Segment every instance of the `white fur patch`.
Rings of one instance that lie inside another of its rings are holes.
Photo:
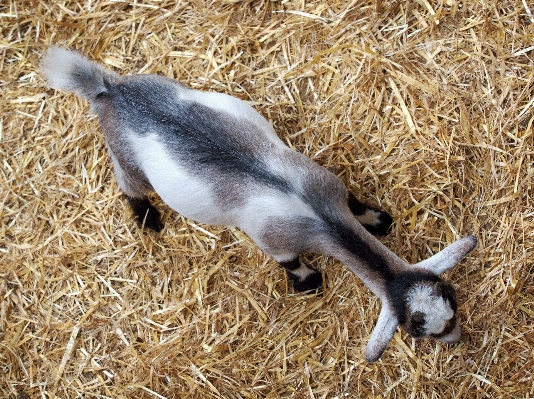
[[[438,334],[443,331],[448,320],[449,320],[454,316],[454,312],[450,305],[449,301],[444,299],[443,297],[434,295],[432,287],[424,284],[419,284],[414,286],[408,291],[407,298],[408,303],[411,313],[420,312],[425,315],[425,331],[427,335],[432,334]]]
[[[276,217],[295,217],[300,216],[310,218],[317,217],[312,209],[296,195],[282,193],[276,190],[265,187],[261,191],[250,193],[250,197],[243,203],[229,209],[221,209],[214,199],[214,186],[218,184],[217,179],[206,179],[190,173],[174,159],[172,155],[156,134],[149,134],[145,136],[137,136],[134,133],[127,135],[134,149],[138,163],[153,187],[163,201],[181,215],[201,223],[216,225],[237,226],[246,232],[260,247],[264,248],[261,238],[264,233],[264,224],[266,220]],[[271,254],[278,261],[284,261],[294,258],[297,254],[289,253]],[[119,180],[124,177],[118,176]]]
[[[300,262],[300,267],[296,269],[288,271],[292,274],[298,277],[300,281],[304,281],[308,276],[315,273],[315,271],[306,266],[304,263]]]
[[[72,51],[53,46],[46,51],[46,52],[41,60],[40,67],[41,72],[45,75],[51,87],[59,89],[69,90],[73,90],[73,84],[71,74],[77,63],[80,64],[88,65],[90,62],[78,54]]]
[[[133,133],[128,136],[134,149],[138,163],[150,182],[152,186],[165,203],[183,216],[190,218],[198,222],[216,225],[234,225],[232,215],[222,211],[213,200],[213,192],[210,185],[207,181],[198,179],[186,171],[172,156],[156,134],[150,134],[140,137]]]
[[[437,338],[440,341],[448,344],[452,344],[457,342],[460,340],[461,336],[461,329],[460,325],[457,320],[455,327],[448,335]]]
[[[88,92],[104,88],[103,82],[101,76],[114,76],[113,72],[105,70],[102,66],[93,62],[76,52],[55,46],[51,46],[45,53],[42,58],[39,66],[40,70],[47,79],[49,84],[52,88],[72,91],[89,100],[92,98],[87,98]],[[81,76],[89,74],[93,76],[82,78]],[[95,79],[100,75],[100,83]]]
[[[357,215],[356,218],[361,224],[367,225],[375,227],[379,225],[380,223],[380,212],[374,210],[368,209],[361,215]]]

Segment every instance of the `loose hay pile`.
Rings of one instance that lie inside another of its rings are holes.
[[[98,1],[69,2],[12,0],[0,8],[0,74],[2,94],[0,132],[0,296],[0,396],[10,398],[46,397],[177,398],[316,398],[369,397],[375,398],[534,397],[534,291],[532,279],[534,252],[534,205],[532,199],[534,147],[534,7],[525,1],[302,1],[146,2]],[[161,235],[144,232],[136,225],[115,182],[98,123],[85,104],[72,95],[48,90],[37,70],[39,56],[51,42],[77,49],[121,73],[156,73],[179,79],[192,87],[229,93],[248,101],[273,122],[281,139],[335,172],[368,203],[381,206],[395,216],[394,232],[382,242],[411,263],[428,256],[460,236],[472,233],[479,237],[479,249],[447,276],[457,287],[464,333],[463,343],[450,347],[431,341],[416,342],[399,331],[379,363],[367,365],[362,353],[379,311],[379,301],[339,262],[310,254],[307,261],[328,274],[324,297],[294,295],[281,269],[237,229],[197,225],[164,207],[167,226]]]

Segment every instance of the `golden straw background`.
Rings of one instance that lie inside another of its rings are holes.
[[[526,0],[301,1],[99,1],[8,0],[0,5],[0,397],[17,398],[534,398],[534,287],[534,209],[532,184],[534,179],[534,5]],[[38,70],[39,57],[51,43],[78,50],[121,74],[156,73],[177,79],[194,88],[228,93],[247,101],[274,124],[278,134],[287,144],[338,174],[365,202],[382,207],[394,216],[395,226],[383,243],[412,264],[427,257],[458,238],[473,233],[480,239],[476,251],[445,276],[457,289],[464,335],[461,344],[450,346],[427,340],[415,341],[399,330],[379,362],[369,366],[362,357],[381,304],[357,278],[336,260],[308,254],[306,261],[326,274],[327,287],[323,297],[295,294],[281,269],[238,229],[200,225],[177,214],[153,197],[167,221],[162,234],[145,231],[137,225],[117,186],[98,122],[86,103],[70,94],[49,89]]]

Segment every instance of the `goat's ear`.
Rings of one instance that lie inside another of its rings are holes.
[[[398,322],[397,318],[387,304],[384,303],[380,313],[379,317],[366,348],[366,359],[370,364],[378,360],[387,347],[395,332]]]
[[[477,246],[477,239],[473,236],[469,236],[456,241],[441,251],[431,257],[416,264],[415,267],[421,268],[436,275],[439,275],[453,267],[471,252]]]

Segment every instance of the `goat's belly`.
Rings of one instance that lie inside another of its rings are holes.
[[[168,150],[154,133],[143,137],[130,137],[131,142],[136,154],[137,161],[154,190],[164,202],[181,215],[201,223],[217,225],[235,225],[234,211],[221,209],[217,204],[213,187],[218,183],[209,180],[207,176],[203,178],[202,173],[192,172],[189,165],[182,165],[170,154]]]
[[[223,210],[214,201],[211,191],[201,184],[191,181],[183,181],[184,184],[175,189],[166,185],[157,184],[152,186],[165,203],[178,213],[197,222],[214,225],[236,225],[235,211],[231,210]]]

